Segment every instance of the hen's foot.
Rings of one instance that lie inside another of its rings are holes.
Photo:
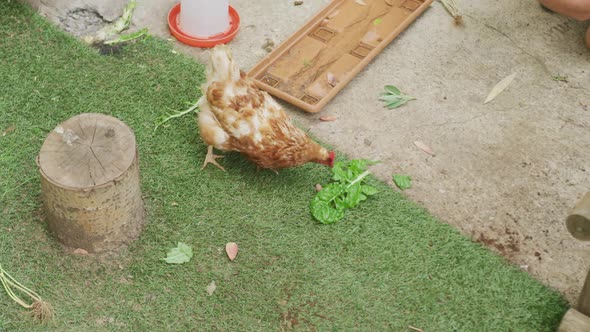
[[[224,157],[220,155],[215,155],[213,152],[213,146],[209,146],[208,148],[208,152],[205,159],[204,163],[200,170],[203,170],[207,165],[208,164],[212,164],[214,165],[223,171],[225,171],[225,170],[222,166],[217,163],[216,159]]]

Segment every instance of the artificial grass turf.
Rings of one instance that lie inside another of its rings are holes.
[[[429,331],[553,331],[567,308],[563,299],[499,257],[430,216],[428,212],[374,179],[370,179],[382,192],[349,213],[343,222],[326,227],[312,220],[308,206],[314,194],[313,184],[328,182],[329,170],[316,164],[283,171],[277,176],[270,172],[259,172],[235,153],[221,161],[229,172],[223,173],[213,167],[199,171],[207,148],[201,144],[194,119],[188,115],[155,132],[154,123],[167,111],[185,109],[187,101],[197,100],[204,67],[185,57],[173,54],[169,45],[152,37],[125,47],[118,56],[103,56],[53,27],[22,4],[0,1],[0,131],[13,126],[14,130],[0,136],[0,263],[14,276],[53,304],[57,317],[48,325],[34,325],[24,311],[0,291],[0,331],[157,331],[166,330],[189,331],[233,330],[238,331],[308,330],[407,331],[409,324]],[[40,206],[39,181],[34,159],[49,131],[62,121],[81,112],[101,112],[117,116],[135,130],[141,162],[142,184],[149,220],[140,239],[118,255],[79,257],[65,252],[46,231]],[[195,254],[191,262],[180,266],[166,264],[160,260],[179,240],[192,246]],[[222,247],[229,241],[236,241],[241,249],[235,262],[228,262]],[[213,296],[207,296],[205,288],[214,279],[218,287]]]

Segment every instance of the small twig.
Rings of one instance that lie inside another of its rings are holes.
[[[423,332],[425,331],[421,329],[410,325],[409,327],[408,325],[408,328],[414,331],[419,332]]]

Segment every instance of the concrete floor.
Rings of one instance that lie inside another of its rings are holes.
[[[335,114],[340,118],[334,122],[320,122],[317,115],[307,114],[286,104],[290,113],[316,136],[354,158],[369,158],[383,161],[372,169],[378,177],[390,183],[393,172],[412,175],[414,187],[405,192],[411,199],[423,205],[442,220],[455,226],[467,235],[497,251],[544,283],[563,293],[574,303],[590,263],[590,243],[582,243],[569,236],[563,221],[573,204],[590,189],[590,53],[582,43],[586,25],[543,11],[535,0],[458,1],[466,26],[457,28],[438,1],[387,48],[326,107],[321,114]],[[268,37],[281,42],[330,1],[326,0],[305,1],[302,6],[294,6],[292,1],[258,0],[230,0],[242,17],[240,33],[231,44],[235,57],[244,70],[250,69],[267,54],[260,48]],[[79,36],[96,29],[107,20],[112,20],[125,4],[120,0],[27,0],[53,21]],[[170,39],[166,24],[166,15],[175,0],[141,0],[133,20],[134,28],[149,27],[151,34]],[[399,109],[387,110],[378,101],[379,94],[385,84],[393,84],[419,99]],[[483,101],[495,83],[515,71],[518,76],[508,89],[491,103],[483,106]],[[176,43],[175,48],[201,61],[206,61],[206,52]],[[413,146],[414,140],[420,140],[435,149],[436,157],[431,157]],[[556,75],[567,76],[567,83],[553,80]]]

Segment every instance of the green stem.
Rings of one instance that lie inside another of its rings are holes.
[[[367,176],[371,173],[369,172],[371,171],[367,170],[360,175],[357,178],[344,188],[339,191],[338,194],[331,198],[328,202],[328,203],[332,202],[344,192],[350,188],[352,186],[361,181]]]
[[[180,112],[178,112],[175,114],[171,115],[160,122],[156,124],[155,130],[159,129],[157,128],[159,127],[167,122],[172,119],[176,118],[181,117],[196,110],[198,107],[198,102],[199,104],[198,100],[197,103],[196,103],[188,109],[184,111]]]
[[[23,292],[35,300],[40,300],[40,297],[31,294],[35,292],[33,292],[19,283],[7,273],[2,268],[0,264],[0,282],[11,299],[12,299],[18,304],[27,309],[32,308],[32,305],[27,304],[15,294],[11,287],[13,287]]]
[[[363,173],[347,186],[347,190],[349,188],[353,185],[357,183],[363,179],[371,173],[369,172],[371,171],[367,170]]]

